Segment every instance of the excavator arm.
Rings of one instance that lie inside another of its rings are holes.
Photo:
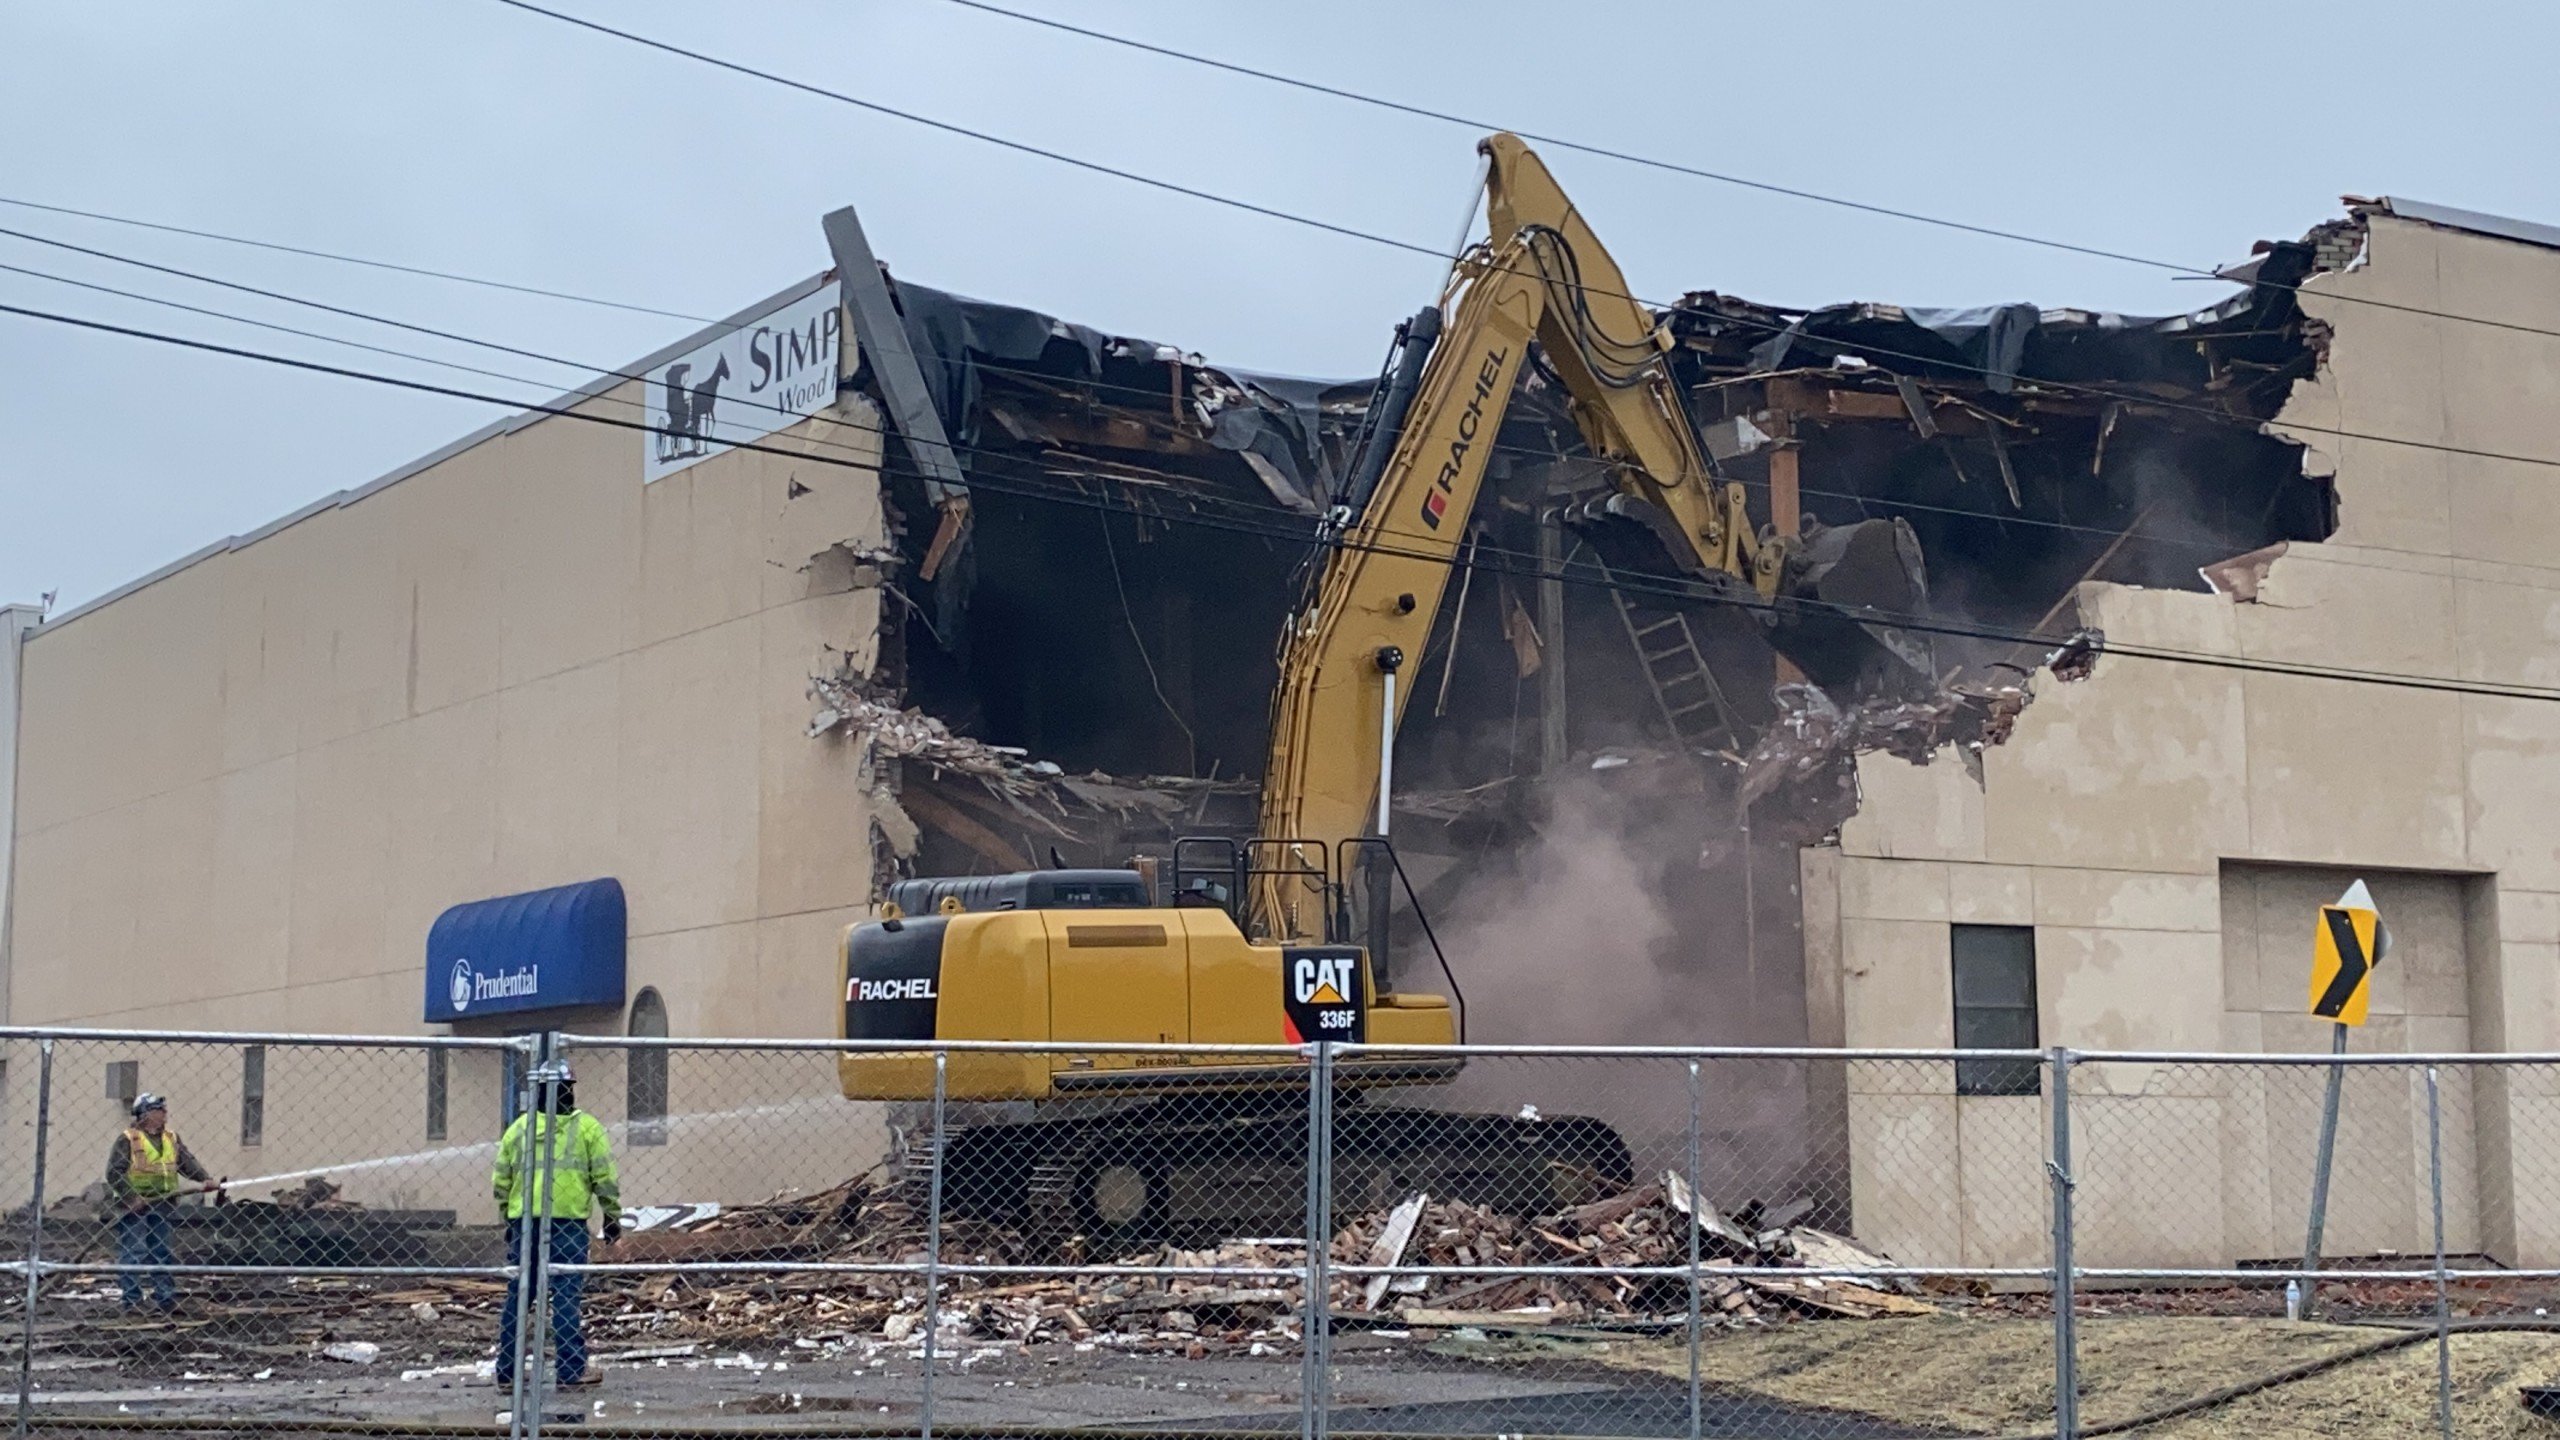
[[[1278,937],[1323,935],[1319,857],[1364,834],[1384,834],[1385,766],[1409,691],[1396,684],[1403,665],[1423,651],[1480,495],[1490,454],[1533,339],[1566,388],[1572,418],[1635,515],[1661,536],[1676,565],[1701,578],[1722,577],[1767,599],[1779,593],[1790,538],[1760,536],[1747,517],[1742,486],[1713,479],[1664,358],[1665,335],[1546,167],[1515,135],[1486,138],[1488,238],[1457,263],[1441,308],[1449,318],[1419,377],[1372,492],[1358,494],[1309,602],[1292,616],[1284,640],[1258,831],[1285,856],[1252,888],[1255,926]]]
[[[1664,356],[1669,334],[1632,294],[1626,278],[1545,166],[1515,135],[1490,136],[1479,147],[1488,158],[1487,211],[1495,254],[1485,263],[1524,275],[1541,301],[1535,334],[1550,366],[1563,381],[1575,424],[1622,493],[1649,503],[1652,523],[1676,565],[1700,577],[1720,575],[1750,584],[1764,599],[1775,594],[1785,542],[1764,547],[1747,517],[1741,485],[1713,481]]]

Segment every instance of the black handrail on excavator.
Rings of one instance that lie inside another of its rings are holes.
[[[1348,838],[1342,842],[1338,858],[1341,868],[1337,886],[1346,889],[1355,851],[1372,848],[1383,853],[1399,884],[1448,985],[1455,1019],[1455,1037],[1458,1044],[1466,1044],[1466,1002],[1461,988],[1431,925],[1428,916],[1391,840],[1382,836]],[[1380,966],[1379,958],[1372,954],[1373,970]],[[1372,895],[1371,905],[1387,903]]]
[[[1357,855],[1380,854],[1394,875],[1448,985],[1458,1044],[1466,1043],[1466,1000],[1417,892],[1390,839],[1374,836],[1347,838],[1336,848],[1322,841],[1272,837],[1185,836],[1173,843],[1170,904],[1212,904],[1227,911],[1242,926],[1253,881],[1265,876],[1313,881],[1324,918],[1327,944],[1358,944],[1348,908],[1349,878]],[[1381,991],[1387,991],[1392,961],[1372,948],[1369,956],[1373,978]],[[1298,863],[1266,866],[1254,864],[1255,854],[1276,849]],[[1185,852],[1206,847],[1215,854],[1213,863],[1191,864]],[[1391,897],[1369,896],[1372,906],[1391,903]],[[1313,864],[1306,863],[1310,850],[1317,856]]]

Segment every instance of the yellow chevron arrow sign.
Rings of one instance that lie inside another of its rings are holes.
[[[2363,881],[2357,881],[2338,903],[2321,907],[2315,930],[2309,993],[2309,1014],[2347,1026],[2362,1026],[2367,1020],[2373,973],[2390,948],[2390,937]]]

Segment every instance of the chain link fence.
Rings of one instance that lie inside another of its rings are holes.
[[[0,1031],[0,1182],[14,1202],[1,1307],[16,1432],[353,1435],[779,1433],[999,1437],[1070,1430],[1208,1436],[1399,1434],[1709,1437],[2530,1434],[2518,1393],[2559,1376],[2560,1198],[2548,1183],[2560,1068],[2551,1058],[1497,1048],[878,1046],[537,1036],[420,1039]]]

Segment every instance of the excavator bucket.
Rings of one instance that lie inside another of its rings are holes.
[[[1906,520],[1870,519],[1845,526],[1807,528],[1781,574],[1772,620],[1771,643],[1814,682],[1833,692],[1893,694],[1928,689],[1936,678],[1930,636],[1906,623],[1926,619],[1928,583],[1919,540]]]

